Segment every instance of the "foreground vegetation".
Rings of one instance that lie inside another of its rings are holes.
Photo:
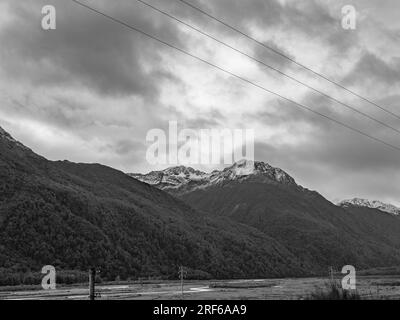
[[[361,300],[361,297],[357,290],[347,290],[343,289],[339,281],[332,280],[325,283],[324,287],[317,287],[314,292],[313,292],[306,298],[312,300]]]

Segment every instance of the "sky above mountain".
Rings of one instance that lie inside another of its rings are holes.
[[[98,162],[129,172],[146,172],[164,168],[148,164],[145,158],[147,148],[146,133],[153,128],[166,129],[170,120],[176,120],[183,128],[253,128],[256,134],[255,158],[286,170],[300,184],[318,191],[331,200],[356,197],[375,199],[399,205],[400,153],[305,111],[262,91],[120,26],[69,1],[62,0],[30,0],[22,1],[0,0],[0,125],[21,142],[50,159],[67,159],[78,162]],[[349,1],[221,0],[211,1],[189,0],[194,3],[302,63],[342,83],[390,110],[400,113],[400,21],[398,17],[399,1]],[[400,147],[400,135],[260,66],[254,62],[171,20],[136,1],[81,0],[86,3],[177,46],[288,97],[309,106],[313,109]],[[400,130],[399,120],[317,78],[175,0],[147,0],[152,4],[238,48]],[[42,6],[54,5],[57,11],[57,30],[45,31],[40,26]],[[341,26],[341,7],[352,4],[358,12],[356,30],[344,30]],[[214,168],[194,167],[208,171]]]

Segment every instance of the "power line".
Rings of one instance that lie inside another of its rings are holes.
[[[192,54],[189,52],[156,37],[123,21],[111,16],[77,0],[70,0],[77,4],[90,10],[102,16],[127,28],[142,34],[152,39],[178,51],[182,53],[206,64],[247,83],[264,91],[274,95],[284,100],[289,102],[298,107],[313,113],[331,121],[375,141],[383,144],[391,148],[400,152],[400,147],[398,147],[366,133],[358,129],[352,127],[340,121],[312,109],[307,106],[297,102],[280,94],[270,90],[247,79],[233,73],[219,66]]]
[[[333,97],[322,91],[317,89],[278,69],[248,54],[222,41],[194,26],[166,12],[161,9],[154,6],[142,0],[135,0],[166,16],[182,24],[203,35],[223,45],[228,48],[233,50],[238,53],[245,56],[270,69],[289,79],[298,83],[339,104],[363,116],[400,134],[400,130],[380,120],[373,117],[368,114],[353,107]]]
[[[400,115],[397,114],[381,106],[369,99],[344,86],[337,82],[318,72],[303,64],[298,62],[294,59],[280,51],[271,47],[264,43],[256,39],[235,27],[227,23],[216,17],[196,6],[191,3],[184,0],[176,0],[181,2],[214,20],[247,38],[280,56],[305,69],[325,80],[335,85],[359,98],[366,102],[399,119],[400,119]]]

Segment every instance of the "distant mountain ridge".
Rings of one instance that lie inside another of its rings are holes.
[[[274,182],[305,189],[295,183],[295,179],[283,170],[261,161],[252,161],[243,159],[222,170],[215,170],[210,173],[208,173],[185,166],[177,166],[158,171],[152,171],[146,174],[142,174],[128,173],[128,175],[144,182],[171,193],[180,195],[194,191],[197,189],[203,189],[211,186],[225,183],[231,181],[247,181],[251,179],[266,182]],[[354,198],[338,201],[337,206],[345,208],[352,206],[363,207],[375,209],[396,215],[400,215],[400,208],[390,204],[384,203],[378,200],[371,200],[359,198]]]
[[[159,171],[153,171],[146,174],[141,174],[129,173],[128,175],[149,184],[164,190],[182,194],[185,193],[215,185],[220,185],[232,181],[238,181],[257,180],[261,182],[279,183],[288,185],[297,186],[296,182],[291,176],[281,169],[260,161],[252,161],[243,159],[222,170],[215,170],[210,173],[197,170],[190,167],[180,166],[172,167]]]
[[[380,201],[376,200],[371,200],[359,198],[353,198],[351,199],[343,200],[338,203],[338,206],[346,208],[352,206],[358,207],[362,207],[374,209],[377,209],[384,212],[390,213],[394,215],[400,215],[400,208],[390,204],[384,203]]]
[[[181,199],[191,206],[214,216],[222,216],[236,222],[246,224],[259,230],[285,246],[293,255],[297,256],[301,264],[307,268],[323,268],[332,264],[338,265],[352,264],[358,269],[368,267],[372,264],[392,264],[395,256],[400,257],[400,219],[392,215],[382,215],[379,210],[361,207],[343,207],[333,204],[316,191],[312,191],[297,184],[294,179],[281,169],[273,167],[261,161],[241,161],[223,170],[216,170],[210,173],[195,173],[193,168],[177,167],[137,177],[143,181],[150,181],[155,186]]]

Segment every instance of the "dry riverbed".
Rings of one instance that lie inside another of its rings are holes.
[[[183,299],[197,300],[210,299],[263,299],[267,300],[276,299],[306,299],[316,288],[323,287],[327,280],[326,278],[287,278],[283,279],[224,280],[218,281],[201,280],[197,281],[185,281],[183,291]],[[180,281],[153,281],[148,283],[141,283],[135,282],[120,284],[100,284],[95,288],[99,299],[178,299],[182,299]],[[357,289],[363,299],[400,299],[400,276],[361,276],[357,277]],[[9,289],[0,292],[0,299],[41,299],[88,299],[88,289],[86,285],[75,286],[60,287],[55,290],[46,291],[42,290],[20,290],[16,291]]]

